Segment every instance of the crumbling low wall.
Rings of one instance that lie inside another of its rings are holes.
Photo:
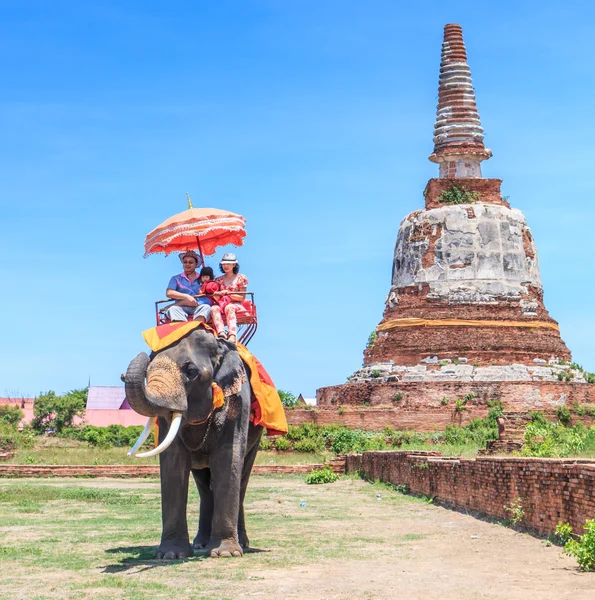
[[[19,465],[9,464],[0,466],[0,477],[81,477],[126,478],[159,477],[159,465]],[[307,464],[303,465],[258,465],[253,467],[252,474],[261,475],[281,475],[304,474],[316,468],[322,468],[322,464]],[[345,473],[345,462],[343,457],[338,457],[327,462],[335,472],[341,474]]]
[[[319,425],[331,425],[336,424],[352,429],[360,429],[368,431],[379,431],[387,427],[391,427],[396,430],[402,430],[424,432],[442,431],[449,425],[467,425],[472,419],[485,417],[490,409],[485,406],[471,406],[463,411],[457,411],[450,407],[423,410],[413,409],[403,409],[399,407],[372,407],[358,406],[328,407],[321,406],[309,409],[298,408],[286,411],[286,415],[289,425],[297,426],[306,423],[313,423]]]
[[[511,518],[511,513],[504,508],[519,501],[525,514],[519,525],[541,534],[552,534],[560,521],[570,523],[576,531],[581,533],[585,520],[595,518],[595,460],[481,457],[474,459],[464,459],[440,457],[419,453],[413,454],[406,451],[386,451],[382,452],[366,452],[361,455],[349,455],[346,460],[346,472],[360,472],[371,481],[377,479],[390,484],[407,486],[412,493],[435,497],[439,502],[454,508],[473,511],[504,520]]]

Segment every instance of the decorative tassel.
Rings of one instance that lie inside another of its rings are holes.
[[[213,399],[213,404],[214,410],[224,405],[225,398],[224,393],[221,387],[216,383],[212,381]]]

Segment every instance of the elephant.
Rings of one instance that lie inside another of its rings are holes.
[[[140,456],[159,454],[160,468],[162,516],[162,536],[156,555],[157,559],[182,559],[192,556],[196,549],[205,550],[212,557],[242,556],[249,543],[245,525],[243,503],[250,474],[264,427],[250,423],[251,389],[245,367],[234,344],[218,338],[204,329],[197,329],[173,345],[149,356],[143,352],[131,361],[125,376],[126,397],[131,407],[139,413],[159,420],[159,447]],[[186,512],[190,472],[194,478],[200,497],[198,533],[190,545]],[[143,435],[129,454],[135,452],[151,429],[151,418]],[[223,391],[224,398],[217,402],[217,390]]]

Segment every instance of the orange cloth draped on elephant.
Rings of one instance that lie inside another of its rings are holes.
[[[253,395],[251,415],[251,421],[256,425],[260,425],[267,429],[268,435],[281,435],[287,433],[288,427],[282,403],[272,380],[258,359],[244,346],[238,343],[237,350],[248,371]],[[165,324],[143,331],[143,337],[151,349],[155,352],[165,349],[190,333],[200,327],[214,334],[214,329],[201,322],[191,321],[189,322],[178,322]]]

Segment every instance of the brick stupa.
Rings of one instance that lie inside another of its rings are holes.
[[[395,247],[391,286],[383,316],[364,354],[364,366],[352,376],[347,384],[319,389],[316,397],[321,408],[340,405],[391,406],[393,414],[384,424],[403,425],[402,418],[408,410],[429,411],[437,425],[444,421],[436,411],[452,409],[455,399],[468,398],[467,415],[487,410],[488,400],[501,400],[509,410],[553,409],[563,403],[595,401],[594,387],[586,383],[582,371],[569,368],[570,352],[561,338],[558,325],[545,308],[535,244],[524,215],[500,196],[501,179],[483,178],[480,164],[491,157],[491,150],[486,149],[460,25],[445,25],[439,80],[439,94],[434,136],[434,150],[428,159],[439,165],[439,177],[429,181],[424,191],[425,208],[406,216],[400,226]]]

